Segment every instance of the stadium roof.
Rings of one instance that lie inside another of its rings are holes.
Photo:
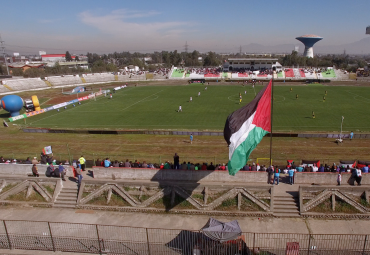
[[[33,68],[38,68],[36,67],[44,66],[44,64],[32,64],[18,63],[15,63],[7,65],[11,68],[22,68],[26,66]]]
[[[65,57],[65,54],[45,54],[40,56],[43,58],[50,58],[61,57]],[[75,57],[75,56],[71,56],[73,60]]]

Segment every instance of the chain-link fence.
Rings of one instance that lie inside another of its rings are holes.
[[[25,221],[0,221],[0,249],[9,249],[36,250],[74,252],[97,254],[129,254],[152,255],[173,255],[177,254],[192,255],[202,254],[207,255],[241,255],[270,254],[281,255],[310,254],[314,255],[355,254],[370,255],[369,235],[344,235],[300,234],[260,233],[244,233],[235,240],[222,243],[212,240],[199,231],[142,228],[72,223],[37,222]]]

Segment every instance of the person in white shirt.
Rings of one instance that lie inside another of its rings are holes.
[[[318,172],[318,167],[314,164],[312,168],[313,173],[314,172]]]
[[[191,96],[189,102],[192,102],[192,98]]]
[[[182,112],[182,106],[180,104],[178,112]]]
[[[200,96],[200,92],[198,92],[198,96]]]

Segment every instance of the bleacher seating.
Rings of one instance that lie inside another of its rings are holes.
[[[85,81],[88,83],[99,83],[106,82],[115,81],[115,75],[111,73],[96,73],[92,74],[86,74],[84,77]]]
[[[12,89],[12,90],[17,91],[27,90],[44,88],[48,88],[48,85],[40,78],[29,78],[27,79],[21,79],[7,80],[3,81],[6,85]]]
[[[78,76],[70,75],[67,75],[63,76],[55,76],[47,77],[47,80],[54,86],[72,85],[75,84],[81,84],[83,83],[80,77]]]
[[[185,73],[186,73],[186,70],[184,69],[180,69],[175,67],[172,71],[171,78],[183,78]]]
[[[11,91],[5,87],[1,84],[0,85],[0,93],[4,93],[9,92]]]
[[[320,75],[323,78],[336,78],[336,76],[335,72],[333,68],[329,68],[325,70],[321,70]]]
[[[285,74],[285,77],[288,78],[294,78],[295,77],[293,69],[286,69],[284,70]]]

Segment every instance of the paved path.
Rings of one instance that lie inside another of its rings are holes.
[[[0,220],[21,220],[40,221],[61,222],[82,223],[108,225],[156,228],[198,230],[205,225],[209,217],[205,215],[162,214],[155,214],[137,213],[81,210],[54,208],[3,208],[0,208]],[[238,220],[241,227],[244,232],[271,233],[334,234],[370,234],[370,221],[366,220],[325,220],[294,218],[267,218],[245,217],[224,217],[218,216],[217,219],[224,221]]]

